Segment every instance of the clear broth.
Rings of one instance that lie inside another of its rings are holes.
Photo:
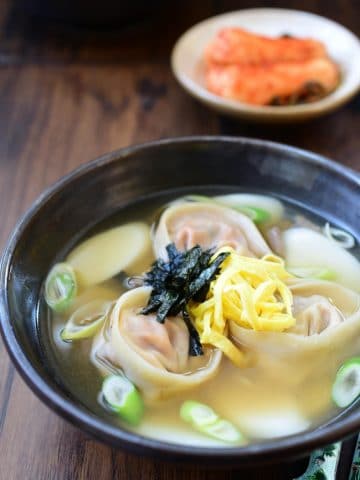
[[[166,441],[192,445],[215,446],[223,446],[223,444],[195,432],[179,418],[179,409],[182,402],[189,399],[209,404],[222,416],[233,422],[253,442],[266,440],[263,433],[257,438],[252,427],[250,436],[246,426],[250,418],[256,418],[259,424],[272,411],[272,419],[268,425],[268,438],[280,436],[285,423],[296,421],[293,417],[293,412],[297,412],[309,421],[309,427],[313,428],[325,422],[338,413],[331,400],[331,387],[337,366],[331,364],[330,358],[328,372],[315,383],[296,382],[297,373],[292,366],[283,365],[281,374],[273,371],[271,367],[254,377],[251,367],[242,372],[224,357],[219,372],[213,379],[190,391],[162,401],[146,409],[144,418],[140,426],[132,429],[143,435]],[[103,378],[99,371],[89,360],[92,339],[67,344],[59,337],[67,318],[48,312],[47,320],[38,322],[43,346],[51,369],[60,383],[78,400],[91,411],[113,424],[129,430],[129,426],[105,409],[99,396]],[[170,200],[184,194],[176,192],[162,194],[130,205],[114,215],[100,222],[83,235],[80,241],[100,231],[131,221],[141,220],[151,224],[158,218],[160,208]],[[110,280],[93,288],[85,295],[93,299],[101,295],[115,301],[126,289],[122,277]],[[281,199],[286,207],[286,217],[291,223],[297,214],[322,227],[326,220],[320,216],[303,208]],[[60,258],[65,256],[74,245],[70,245],[61,252]],[[148,269],[154,258],[149,258],[143,265],[144,270]],[[219,193],[234,193],[221,189],[215,191],[212,188],[211,195]],[[359,247],[351,252],[359,259]],[[192,189],[184,193],[195,193]],[[82,302],[77,301],[73,309]],[[40,310],[44,312],[44,304]]]

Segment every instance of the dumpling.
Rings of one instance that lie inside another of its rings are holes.
[[[289,332],[309,336],[316,334],[319,334],[327,328],[338,325],[346,319],[344,317],[338,309],[328,298],[315,294],[307,297],[296,295],[293,298],[293,307],[292,309],[296,322],[295,326],[286,331]]]
[[[295,326],[284,332],[259,332],[241,327],[233,322],[229,322],[231,334],[237,342],[255,350],[267,351],[278,356],[284,356],[293,351],[297,351],[300,347],[302,351],[326,349],[332,345],[340,349],[340,344],[344,344],[355,332],[360,331],[360,295],[353,291],[332,282],[317,280],[301,280],[295,279],[289,282],[294,301],[293,306],[293,313],[297,321]]]
[[[151,287],[139,287],[122,295],[115,305],[111,314],[110,322],[94,341],[92,357],[98,367],[98,357],[122,369],[127,377],[142,391],[144,398],[150,401],[170,396],[175,393],[195,387],[215,376],[219,367],[222,355],[220,351],[208,349],[202,357],[189,357],[189,335],[186,325],[180,317],[168,317],[163,325],[157,322],[154,315],[142,315],[139,310],[146,305],[151,291]]]
[[[287,379],[293,384],[312,378],[315,382],[317,377],[323,375],[331,379],[343,361],[347,358],[359,352],[360,348],[360,295],[349,289],[332,282],[316,280],[295,280],[289,281],[294,300],[293,313],[297,321],[295,326],[284,332],[259,332],[238,326],[234,322],[230,322],[230,333],[235,342],[253,355],[253,367],[270,375],[277,376],[283,375],[285,370],[289,371],[290,364],[296,369],[296,378]]]
[[[166,246],[173,241],[179,250],[188,250],[197,244],[205,249],[215,247],[230,246],[243,255],[254,257],[260,257],[270,253],[270,249],[252,220],[243,214],[232,209],[208,203],[189,203],[185,202],[168,207],[162,214],[153,237],[153,244],[156,257],[167,259]]]
[[[149,363],[158,368],[166,370],[175,373],[184,373],[188,364],[189,334],[185,324],[181,318],[175,317],[168,317],[163,325],[156,321],[156,314],[143,315],[138,312],[139,308],[129,307],[122,310],[122,325],[123,331],[135,350]]]

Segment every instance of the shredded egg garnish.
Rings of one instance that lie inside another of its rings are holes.
[[[292,293],[284,281],[293,276],[285,270],[283,259],[274,255],[267,255],[260,259],[242,256],[229,247],[223,247],[216,252],[213,259],[223,252],[230,252],[220,267],[220,273],[211,283],[206,300],[201,303],[191,303],[189,310],[200,336],[201,343],[213,345],[221,350],[235,364],[242,367],[246,364],[245,354],[227,337],[228,322],[232,321],[242,327],[259,331],[270,331],[281,332],[293,326],[296,321],[292,314]]]

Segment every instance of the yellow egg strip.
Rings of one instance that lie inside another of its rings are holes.
[[[238,366],[243,367],[246,363],[245,354],[227,337],[228,321],[232,321],[244,328],[253,329],[257,331],[270,331],[281,332],[293,326],[296,321],[292,314],[292,293],[283,280],[292,277],[285,269],[283,260],[275,255],[267,255],[260,259],[241,256],[228,246],[217,251],[213,258],[213,260],[222,252],[229,252],[221,267],[220,274],[211,283],[207,298],[203,303],[191,303],[189,310],[200,336],[201,342],[218,348]]]

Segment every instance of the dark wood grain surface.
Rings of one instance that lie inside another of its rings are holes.
[[[356,0],[262,1],[233,1],[169,2],[161,12],[129,26],[99,30],[28,18],[15,2],[1,0],[0,8],[0,249],[4,245],[18,218],[44,188],[75,167],[105,152],[134,143],[171,136],[220,133],[264,138],[288,143],[316,151],[360,171],[360,96],[330,116],[303,125],[273,126],[257,126],[217,116],[187,96],[176,83],[169,69],[169,53],[177,36],[195,22],[216,13],[241,7],[258,6],[276,6],[299,8],[323,14],[340,22],[360,35],[360,3]],[[2,343],[0,341],[0,479],[60,480],[71,479],[140,479],[159,480],[266,479],[273,480],[290,479],[303,468],[305,461],[249,471],[229,470],[223,473],[169,465],[125,454],[94,441],[60,419],[33,395],[15,372]],[[347,469],[345,460],[339,478],[346,478]]]

